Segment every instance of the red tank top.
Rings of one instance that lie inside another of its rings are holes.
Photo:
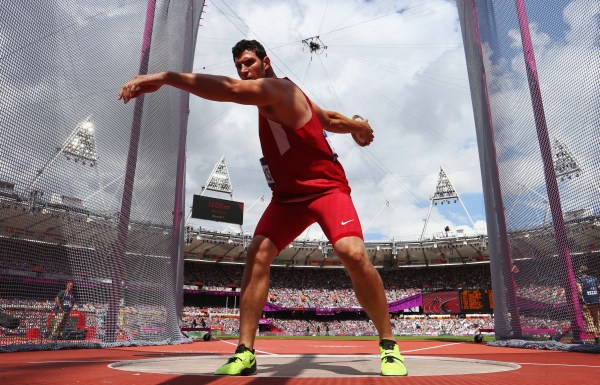
[[[314,111],[309,98],[305,95],[311,111],[311,119],[303,126],[297,129],[285,127],[259,114],[259,137],[264,158],[260,160],[273,193],[272,201],[277,203],[302,201],[334,192],[344,192],[350,194],[350,188],[343,168],[326,139],[324,130]]]

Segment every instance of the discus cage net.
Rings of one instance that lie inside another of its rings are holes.
[[[458,0],[458,5],[472,97],[485,199],[494,303],[496,344],[527,346],[540,339],[544,348],[600,350],[600,345],[593,345],[600,332],[590,316],[595,310],[577,292],[583,265],[590,276],[600,277],[600,98],[597,88],[600,75],[599,23],[600,7],[599,2],[582,0],[552,2],[483,0]]]
[[[143,1],[124,0],[25,2],[9,0],[0,3],[0,317],[0,351],[51,349],[63,346],[84,347],[179,343],[187,341],[178,328],[182,304],[183,185],[185,169],[185,144],[189,95],[169,87],[124,104],[116,99],[121,85],[136,74],[163,71],[191,71],[197,31],[204,0]],[[72,280],[74,302],[67,314],[68,298],[62,312],[55,303],[56,296]],[[9,323],[17,319],[18,327]]]

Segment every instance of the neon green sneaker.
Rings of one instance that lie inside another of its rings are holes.
[[[381,361],[381,375],[386,376],[407,376],[408,372],[404,364],[404,357],[400,353],[399,348],[396,342],[391,340],[381,340],[379,346]]]
[[[230,375],[234,376],[241,375],[249,375],[256,372],[256,360],[254,351],[247,348],[244,344],[240,344],[237,348],[235,352],[227,362],[227,363],[222,366],[215,371],[215,375]]]

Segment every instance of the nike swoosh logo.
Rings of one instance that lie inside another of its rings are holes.
[[[350,219],[352,220],[342,221],[341,224],[343,226],[353,221],[354,221],[354,219]]]

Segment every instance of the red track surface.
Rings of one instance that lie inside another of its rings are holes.
[[[515,385],[542,384],[555,385],[578,384],[582,385],[600,384],[600,356],[595,354],[489,347],[483,344],[469,343],[454,343],[435,341],[406,341],[399,344],[406,356],[434,356],[490,360],[517,363],[522,367],[513,371],[474,375],[391,378],[376,377],[370,378],[297,378],[233,377],[211,377],[153,374],[129,372],[107,368],[108,364],[121,360],[129,360],[186,355],[208,355],[223,354],[224,358],[232,353],[236,340],[224,341],[199,342],[185,345],[107,349],[92,349],[10,353],[0,353],[0,384],[11,385],[91,384],[156,385],[160,384],[187,385],[230,385],[273,385],[277,384],[296,385],[311,385],[422,384],[467,385],[498,384]],[[377,354],[377,341],[257,340],[255,350],[274,354]],[[260,372],[260,356],[258,360]]]

